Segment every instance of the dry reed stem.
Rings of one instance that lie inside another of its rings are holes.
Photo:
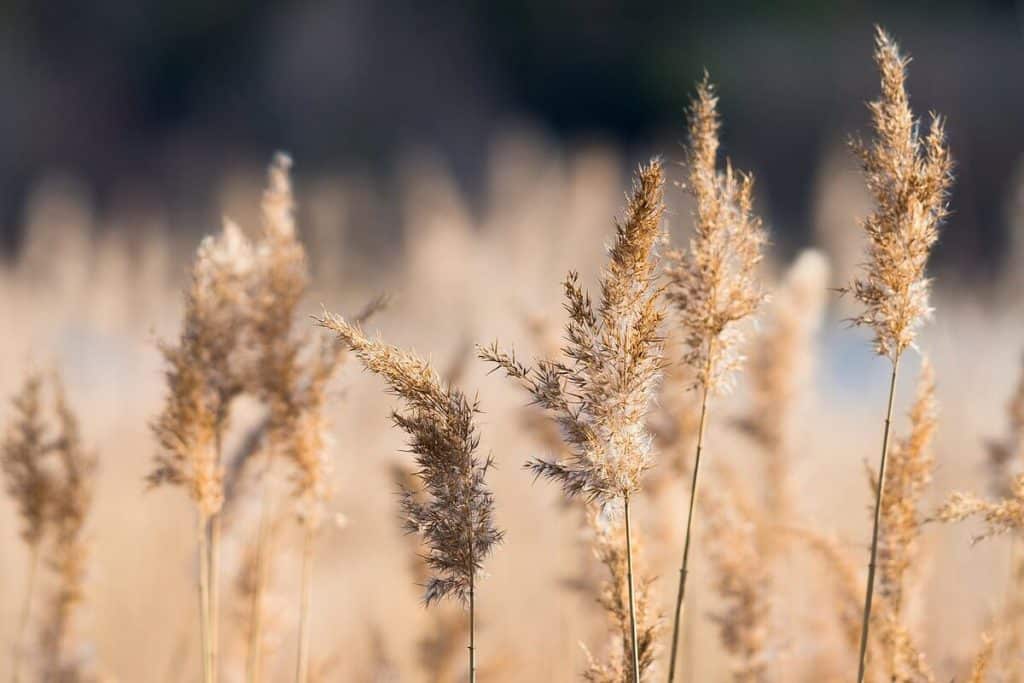
[[[918,558],[917,538],[920,534],[922,522],[919,507],[924,490],[931,481],[935,461],[931,451],[931,443],[936,427],[936,410],[934,369],[926,356],[922,363],[915,401],[909,413],[910,433],[894,443],[889,458],[889,468],[881,508],[881,521],[879,533],[879,592],[886,600],[895,619],[900,619],[907,584],[907,572],[914,567]],[[872,473],[872,484],[877,486],[877,475]]]
[[[853,322],[873,328],[876,353],[891,359],[892,373],[875,498],[875,508],[860,648],[858,683],[864,680],[870,623],[893,402],[900,358],[905,350],[913,344],[917,329],[932,312],[928,302],[930,283],[924,272],[930,251],[938,237],[938,225],[947,214],[946,198],[952,179],[952,167],[941,120],[934,116],[928,135],[922,139],[905,90],[906,63],[896,44],[880,27],[876,31],[875,60],[881,74],[882,96],[869,104],[876,138],[870,146],[858,141],[851,143],[862,164],[867,185],[875,201],[875,211],[862,223],[869,240],[867,259],[862,275],[848,290],[865,308]]]
[[[735,172],[728,159],[723,172],[718,169],[718,158],[720,118],[717,109],[717,95],[706,74],[691,102],[689,113],[688,181],[685,186],[695,199],[694,234],[688,249],[669,252],[665,272],[667,276],[666,298],[675,310],[680,327],[685,330],[687,351],[683,361],[694,370],[702,395],[696,452],[690,486],[690,497],[676,600],[668,678],[670,683],[675,679],[680,631],[682,624],[693,520],[699,488],[699,475],[710,397],[716,393],[730,388],[733,375],[744,360],[738,351],[742,336],[737,324],[752,316],[765,298],[757,279],[757,270],[767,238],[760,220],[753,212],[753,176]]]
[[[585,649],[590,664],[582,677],[590,683],[620,683],[633,680],[633,671],[639,671],[641,680],[647,680],[655,662],[657,651],[656,644],[662,625],[660,616],[655,612],[652,591],[653,579],[645,574],[640,564],[642,545],[633,531],[628,546],[624,541],[624,510],[607,509],[593,503],[587,503],[584,507],[586,522],[593,535],[593,553],[608,573],[598,596],[598,602],[605,611],[611,626],[612,648],[609,656],[601,663]],[[634,565],[633,572],[642,576],[635,583],[632,606],[630,602],[629,587],[630,563]],[[633,658],[633,642],[639,643],[636,664]],[[635,640],[633,635],[634,623],[637,630]]]

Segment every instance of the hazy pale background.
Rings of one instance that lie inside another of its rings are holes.
[[[529,355],[534,349],[526,321],[538,315],[560,322],[560,279],[573,266],[592,284],[634,163],[654,153],[679,160],[684,99],[704,66],[721,85],[725,152],[758,176],[758,203],[776,242],[765,276],[772,277],[804,246],[822,248],[842,283],[861,257],[857,219],[870,209],[843,140],[867,121],[862,104],[877,88],[870,57],[872,21],[884,22],[914,56],[909,85],[916,109],[946,114],[959,179],[935,264],[937,316],[919,341],[936,362],[941,413],[931,505],[956,487],[982,490],[983,439],[999,435],[1024,348],[1024,191],[1018,123],[1024,119],[1022,16],[1014,3],[805,3],[441,3],[427,12],[408,3],[133,3],[108,0],[96,4],[1,2],[0,213],[4,248],[0,285],[0,395],[11,396],[27,367],[60,367],[103,467],[90,531],[94,550],[81,632],[101,670],[121,681],[189,681],[196,659],[191,508],[177,491],[144,492],[143,480],[155,448],[147,423],[159,409],[163,388],[156,340],[176,334],[185,269],[199,238],[228,215],[255,231],[264,164],[276,148],[295,156],[300,229],[310,252],[315,284],[303,312],[354,311],[380,290],[394,293],[395,305],[372,323],[390,340],[430,355],[441,369],[461,362],[468,344],[500,338]],[[348,528],[324,536],[317,565],[315,653],[338,658],[327,681],[416,680],[415,643],[427,623],[408,569],[410,547],[400,534],[388,464],[403,457],[380,383],[350,364],[339,375],[334,406],[337,509],[349,519]],[[587,555],[577,545],[576,518],[561,511],[554,487],[533,483],[520,464],[541,447],[522,430],[520,395],[471,359],[461,381],[482,400],[484,448],[494,451],[497,516],[509,535],[490,564],[481,604],[481,656],[505,658],[504,681],[570,681],[584,664],[580,641],[600,652],[604,622],[590,600],[563,587]],[[798,477],[804,511],[817,526],[867,554],[869,494],[863,463],[877,452],[887,365],[872,355],[865,334],[845,326],[846,304],[832,297],[800,434]],[[924,649],[947,680],[975,643],[978,627],[1000,598],[1008,560],[1003,541],[969,547],[971,529],[927,528],[924,539],[931,554]],[[0,503],[0,642],[9,643],[25,578],[12,505]],[[291,670],[298,557],[284,550],[279,558],[281,609],[280,676]],[[728,680],[707,615],[714,599],[700,596],[695,607],[696,681]],[[740,467],[754,457],[723,418],[710,431],[709,453]],[[678,543],[647,545],[668,613]],[[690,228],[687,200],[671,188],[669,224],[678,243]],[[742,384],[720,411],[737,416],[746,405]],[[899,405],[907,405],[917,359],[908,366]],[[228,537],[226,567],[238,556],[238,541]],[[815,599],[803,594],[797,608],[813,616]],[[376,655],[391,663],[392,679],[381,678]],[[798,642],[787,644],[793,657],[811,657]],[[239,432],[257,412],[242,407]],[[682,517],[682,482],[674,517]]]

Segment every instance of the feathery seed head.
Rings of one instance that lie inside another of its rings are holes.
[[[406,490],[402,497],[406,532],[421,534],[429,550],[426,561],[432,572],[425,588],[425,600],[428,605],[445,597],[453,597],[465,602],[484,561],[501,540],[504,533],[496,527],[493,518],[494,497],[484,480],[493,463],[489,457],[481,460],[477,454],[479,436],[474,420],[479,408],[457,388],[443,382],[429,364],[413,354],[365,336],[359,328],[340,317],[325,313],[318,321],[320,325],[334,332],[368,369],[383,378],[393,393],[405,403],[405,410],[391,415],[395,424],[409,435],[409,450],[415,455],[419,470],[416,474],[423,483],[428,498],[425,502],[417,492]]]
[[[875,201],[875,211],[862,223],[869,241],[863,273],[848,289],[865,308],[853,322],[869,326],[874,330],[876,352],[893,360],[914,342],[917,330],[931,312],[929,301],[930,280],[924,275],[929,254],[938,237],[938,226],[948,213],[946,201],[952,178],[952,162],[946,143],[942,120],[933,115],[929,133],[923,137],[919,134],[919,123],[911,111],[905,87],[905,72],[908,61],[891,38],[879,27],[876,34],[875,59],[881,73],[881,97],[869,104],[875,136],[871,146],[855,140],[850,145],[861,160],[867,185]]]
[[[40,634],[42,650],[51,654],[46,663],[45,680],[62,681],[85,681],[83,656],[73,651],[75,609],[84,598],[88,545],[84,533],[87,516],[92,504],[97,464],[96,456],[85,449],[81,439],[78,420],[70,408],[60,378],[54,378],[55,411],[59,427],[58,436],[52,447],[59,463],[49,509],[49,523],[52,528],[53,540],[47,561],[58,579],[54,593],[50,598],[44,624]]]
[[[41,405],[42,377],[33,372],[25,380],[19,392],[12,401],[15,415],[5,434],[2,446],[2,468],[7,481],[7,491],[17,504],[22,523],[21,537],[30,546],[37,546],[42,539],[47,515],[47,507],[52,498],[53,480],[43,461],[50,448]]]
[[[789,478],[793,423],[797,411],[800,393],[807,381],[814,352],[813,346],[823,313],[828,276],[828,264],[822,255],[813,249],[802,252],[790,268],[771,303],[768,322],[754,347],[749,371],[752,399],[748,416],[739,424],[762,449],[765,461],[766,507],[771,510],[776,522],[784,524],[790,516],[794,503]]]
[[[219,511],[223,502],[223,472],[219,457],[220,438],[226,425],[230,402],[251,382],[247,359],[239,350],[243,347],[249,327],[249,313],[256,261],[254,248],[233,222],[225,221],[221,235],[205,237],[198,248],[186,294],[183,326],[177,345],[162,344],[161,349],[167,368],[165,372],[168,389],[164,408],[152,426],[162,450],[156,457],[156,467],[147,479],[153,485],[168,484],[185,486],[203,516],[210,517]]]
[[[481,358],[494,364],[529,391],[535,403],[549,412],[558,425],[571,454],[562,461],[533,460],[526,466],[537,475],[558,481],[569,496],[580,494],[605,501],[631,494],[639,488],[642,473],[652,465],[652,439],[646,427],[646,417],[659,381],[663,362],[660,328],[664,316],[654,282],[657,266],[656,246],[661,236],[663,173],[659,160],[640,168],[627,202],[624,218],[619,222],[600,284],[601,298],[596,310],[574,271],[570,273],[564,284],[568,320],[565,333],[564,360],[542,360],[531,368],[517,361],[514,354],[501,351],[496,345],[478,350]]]
[[[688,181],[685,186],[695,199],[695,233],[687,250],[673,250],[667,254],[667,299],[676,311],[680,323],[687,332],[685,361],[694,368],[699,383],[713,393],[729,388],[732,374],[742,362],[738,350],[742,337],[736,324],[754,314],[765,297],[756,276],[767,236],[760,219],[753,213],[753,176],[735,171],[728,161],[722,172],[717,165],[719,119],[716,93],[706,76],[698,86],[689,113]]]

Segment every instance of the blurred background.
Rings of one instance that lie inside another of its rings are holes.
[[[600,655],[608,649],[604,618],[591,595],[565,589],[591,557],[575,516],[566,514],[555,487],[532,484],[519,465],[545,448],[523,425],[524,396],[472,358],[472,344],[498,338],[527,356],[549,353],[562,319],[560,280],[573,267],[593,287],[633,166],[655,154],[666,158],[671,180],[680,180],[685,104],[705,68],[720,88],[724,153],[756,176],[756,205],[774,240],[763,273],[772,288],[803,248],[818,248],[829,265],[831,287],[846,283],[863,256],[859,221],[872,207],[845,140],[867,130],[865,102],[878,94],[872,26],[882,23],[913,57],[908,85],[915,112],[945,115],[956,169],[951,208],[934,260],[936,317],[919,340],[936,365],[941,414],[928,510],[957,489],[985,492],[986,443],[1007,431],[1006,404],[1015,389],[1024,341],[1024,4],[1006,1],[813,2],[808,0],[688,2],[496,0],[489,2],[285,2],[113,0],[0,1],[0,425],[12,415],[8,401],[28,368],[60,368],[102,468],[89,533],[93,548],[78,634],[94,668],[123,683],[197,680],[191,507],[179,491],[147,492],[143,483],[157,448],[148,424],[161,408],[165,387],[156,342],[179,334],[185,273],[199,240],[229,215],[251,235],[258,232],[266,165],[278,148],[292,153],[299,229],[314,277],[296,329],[322,308],[351,314],[382,290],[394,293],[394,305],[371,323],[391,342],[418,349],[482,400],[483,449],[494,451],[497,518],[509,534],[489,566],[479,637],[497,681],[574,681],[587,662],[581,642]],[[317,559],[314,650],[330,681],[426,680],[417,668],[418,644],[431,627],[408,567],[412,551],[399,530],[390,465],[408,460],[386,417],[394,402],[375,379],[349,365],[340,374],[329,416],[334,429],[335,508],[351,521],[345,530],[324,534]],[[869,334],[843,324],[854,308],[821,286],[825,302],[793,431],[793,476],[804,521],[835,539],[859,572],[866,561],[870,492],[864,466],[875,457],[889,366],[872,353]],[[926,526],[915,630],[941,681],[961,675],[1004,593],[1011,551],[1003,540],[970,547],[971,527]],[[827,648],[791,634],[814,632],[834,611],[795,574],[781,581],[772,654],[787,662],[779,680],[820,682],[818,659]],[[670,471],[664,494],[638,511],[661,612],[670,609],[685,493]],[[690,681],[730,681],[717,633],[707,559],[697,558]],[[15,507],[0,497],[0,645],[12,642],[26,569]],[[756,490],[762,461],[735,425],[752,403],[743,381],[709,429],[709,450]],[[273,674],[287,681],[292,662],[298,554],[293,543],[281,551]],[[668,222],[675,244],[683,244],[692,225],[685,193],[667,189]],[[229,531],[225,551],[225,592],[247,537]],[[904,415],[917,371],[917,354],[905,366],[897,410]],[[231,445],[261,418],[259,407],[241,405]]]
[[[721,88],[725,150],[739,165],[757,172],[764,212],[784,248],[807,242],[814,226],[816,178],[848,134],[862,128],[866,118],[862,103],[876,90],[870,59],[872,23],[881,23],[897,35],[915,58],[910,82],[916,107],[945,114],[958,171],[950,229],[944,234],[939,259],[957,262],[957,273],[983,277],[1001,264],[1013,225],[1007,209],[1022,150],[1016,134],[1024,113],[1024,80],[1014,77],[1024,58],[1021,4],[1007,0],[972,1],[836,2],[729,0],[721,2],[549,2],[521,0],[486,2],[177,2],[112,0],[44,3],[10,0],[0,4],[0,79],[5,94],[0,113],[0,214],[5,251],[9,256],[23,238],[26,201],[44,179],[56,174],[77,178],[90,202],[105,216],[131,211],[162,216],[170,230],[202,232],[220,216],[218,188],[227,175],[266,161],[271,149],[286,149],[296,157],[301,174],[355,173],[390,193],[399,168],[412,152],[433,154],[470,198],[478,198],[494,141],[511,128],[527,127],[557,149],[597,140],[616,146],[630,163],[654,150],[673,160],[683,133],[681,115],[692,84],[706,67]],[[397,219],[386,215],[358,230],[396,236]]]

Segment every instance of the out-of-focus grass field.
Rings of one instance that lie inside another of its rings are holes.
[[[501,338],[527,357],[537,349],[528,322],[541,317],[560,324],[561,278],[572,267],[592,286],[628,181],[620,153],[601,145],[558,150],[520,134],[493,148],[481,196],[470,203],[439,164],[412,162],[397,193],[335,178],[295,173],[299,223],[315,279],[303,311],[355,311],[380,290],[393,293],[392,307],[371,322],[388,340],[428,355],[441,370],[464,363],[461,385],[480,396],[483,451],[492,451],[498,466],[492,477],[499,521],[508,534],[490,563],[478,600],[480,661],[492,681],[563,681],[575,679],[586,661],[580,642],[601,653],[605,642],[604,618],[592,597],[566,588],[588,557],[579,544],[578,518],[561,507],[555,487],[535,485],[520,465],[543,447],[523,428],[522,396],[471,356],[471,344]],[[88,443],[96,447],[101,464],[96,503],[88,525],[92,553],[79,633],[100,671],[121,682],[192,681],[198,669],[192,507],[177,491],[146,491],[144,480],[157,447],[148,426],[163,400],[162,363],[154,342],[177,335],[187,263],[197,240],[168,230],[161,215],[99,215],[72,183],[42,182],[30,197],[24,244],[0,272],[0,395],[11,396],[28,368],[61,367]],[[389,464],[409,457],[387,418],[392,402],[376,379],[348,363],[332,388],[334,509],[349,519],[346,527],[323,534],[315,573],[314,659],[333,664],[325,681],[419,680],[415,645],[429,623],[410,573],[410,546],[401,534]],[[940,409],[936,478],[926,498],[931,507],[956,488],[984,491],[984,440],[1004,430],[1004,407],[1017,379],[1024,342],[1024,310],[1018,283],[1024,260],[1013,254],[987,283],[967,288],[957,273],[936,272],[935,318],[919,341],[935,361]],[[872,354],[868,337],[844,324],[850,305],[832,294],[798,428],[795,477],[802,511],[817,530],[832,531],[866,563],[871,497],[864,466],[876,456],[888,365]],[[1003,596],[1009,559],[1005,539],[970,547],[971,528],[927,525],[924,534],[926,595],[915,607],[923,648],[946,681],[973,651],[981,625]],[[842,156],[821,160],[813,245],[825,252],[840,283],[859,260],[858,218],[869,209],[852,161]],[[805,680],[817,641],[799,635],[827,618],[828,602],[795,575],[778,597],[788,603],[778,653],[795,679]],[[692,681],[729,680],[710,614],[716,607],[698,540],[691,615]],[[276,560],[274,629],[280,633],[271,679],[284,681],[293,667],[299,552],[297,533],[281,544]],[[12,642],[28,557],[18,539],[14,507],[0,497],[0,643]],[[742,413],[746,399],[743,382],[721,405],[708,437],[709,462],[728,462],[756,489],[758,456],[726,417]],[[257,228],[262,169],[256,167],[224,180],[220,208],[251,231]],[[664,613],[669,615],[682,534],[651,538],[645,548]],[[244,541],[227,530],[225,544],[225,680],[243,680],[232,660],[230,579]],[[686,482],[676,481],[658,506],[641,499],[637,505],[641,533],[657,519],[683,521]],[[401,217],[399,241],[374,241],[374,203],[384,202]],[[690,230],[689,207],[681,190],[668,191],[670,229],[679,244]],[[229,450],[260,414],[244,404],[228,438]],[[910,401],[916,354],[899,389],[899,415]],[[772,278],[787,265],[776,253],[764,272]],[[706,487],[724,486],[712,466]],[[0,658],[0,677],[9,676],[7,654]],[[11,415],[6,401],[0,408],[0,423]],[[117,229],[128,222],[144,228],[133,232]]]

